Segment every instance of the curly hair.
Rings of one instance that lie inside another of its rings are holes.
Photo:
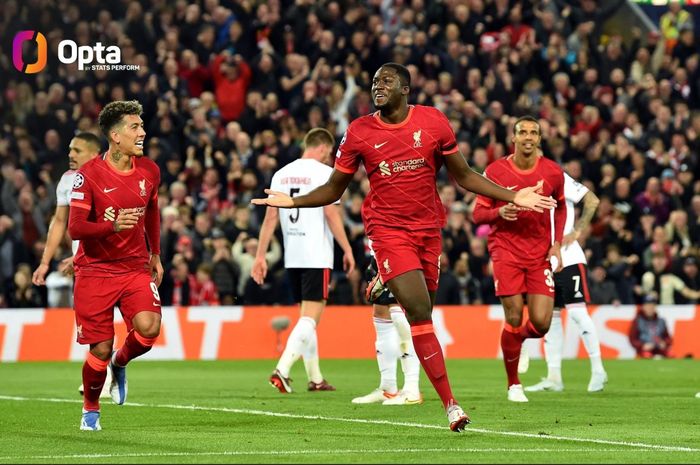
[[[108,103],[102,110],[98,117],[98,124],[106,137],[110,140],[109,132],[116,126],[122,123],[122,119],[124,115],[136,115],[140,116],[143,112],[142,104],[135,100],[129,101],[116,101]]]

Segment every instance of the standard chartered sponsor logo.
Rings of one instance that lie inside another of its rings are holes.
[[[116,217],[115,211],[113,207],[111,206],[110,206],[105,209],[104,216],[104,221],[108,221],[112,222],[115,221]]]
[[[425,158],[416,158],[418,159],[413,159],[398,161],[392,163],[392,171],[395,173],[403,171],[412,171],[421,168],[425,165]]]
[[[389,166],[387,162],[386,161],[382,161],[379,165],[379,169],[382,176],[389,176],[391,175],[391,171]]]
[[[113,206],[110,206],[105,209],[104,216],[104,221],[115,221],[117,214]],[[133,211],[131,212],[139,217],[144,216],[146,211],[146,207],[136,207],[138,208],[128,209]],[[119,209],[119,215],[126,209]]]

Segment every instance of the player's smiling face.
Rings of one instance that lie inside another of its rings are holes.
[[[145,133],[143,120],[137,115],[124,115],[122,118],[122,126],[115,129],[118,134],[119,150],[126,155],[139,157],[144,155],[143,147],[146,133]]]
[[[515,128],[515,133],[513,137],[513,143],[515,144],[516,152],[525,155],[529,156],[536,153],[541,139],[539,124],[533,121],[520,121]]]
[[[379,110],[397,107],[404,95],[408,94],[409,90],[408,86],[402,86],[400,78],[394,69],[386,67],[381,67],[375,74],[372,83],[371,93],[374,105]]]

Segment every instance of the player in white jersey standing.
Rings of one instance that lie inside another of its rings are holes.
[[[366,295],[367,300],[373,304],[373,321],[376,333],[375,348],[380,377],[379,387],[368,394],[352,399],[352,403],[359,404],[381,403],[385,405],[410,405],[421,404],[423,400],[419,387],[420,362],[417,357],[411,336],[410,326],[404,312],[389,289],[381,285],[377,286],[379,275],[372,245],[370,240],[369,247],[372,255],[371,262],[366,272],[366,276],[368,283]],[[396,373],[398,359],[404,375],[404,384],[402,389],[398,391]]]
[[[544,347],[548,370],[548,375],[540,383],[524,388],[527,392],[548,391],[562,391],[564,386],[561,374],[561,364],[564,340],[560,309],[566,308],[572,319],[577,325],[591,364],[591,377],[588,387],[589,392],[602,391],[607,380],[607,375],[602,364],[600,346],[595,326],[587,310],[589,299],[586,259],[584,251],[577,241],[582,231],[590,224],[599,203],[598,197],[585,186],[564,173],[565,182],[566,218],[561,253],[563,270],[555,274],[555,295],[554,310],[550,328],[544,339]],[[583,200],[582,212],[576,224],[574,220],[574,205]]]
[[[88,132],[83,132],[74,136],[69,145],[69,170],[63,174],[56,188],[57,207],[48,229],[46,244],[40,263],[34,272],[32,278],[33,284],[38,286],[46,285],[46,276],[49,270],[50,263],[67,229],[71,197],[75,174],[84,164],[99,155],[101,148],[101,140],[95,135]],[[62,260],[57,270],[67,275],[73,275],[73,256],[77,252],[79,241],[72,240],[72,255]],[[110,397],[109,388],[111,381],[111,374],[108,369],[107,379],[101,393],[101,397]],[[79,394],[83,395],[83,384],[79,388]]]
[[[343,260],[344,269],[348,274],[354,269],[355,263],[339,209],[338,203],[322,207],[303,209],[282,209],[267,207],[260,233],[258,247],[251,274],[252,278],[259,284],[263,283],[268,271],[265,254],[279,220],[281,224],[284,241],[285,267],[289,275],[295,300],[301,302],[301,316],[290,334],[284,351],[269,379],[270,383],[282,393],[292,393],[289,373],[294,363],[302,356],[307,374],[309,391],[320,391],[335,390],[323,377],[320,371],[316,330],[327,301],[331,270],[333,266],[334,236],[344,253]],[[328,165],[336,141],[330,132],[322,128],[315,128],[308,132],[304,139],[304,152],[301,158],[287,165],[275,173],[271,182],[271,190],[287,192],[292,197],[305,194],[326,183],[333,169]]]

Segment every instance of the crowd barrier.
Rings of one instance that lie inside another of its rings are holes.
[[[153,348],[144,358],[154,360],[198,360],[273,359],[278,357],[299,314],[298,307],[267,307],[226,306],[222,307],[163,307],[163,322],[161,335]],[[0,314],[0,362],[84,360],[87,346],[77,344],[74,316],[71,309],[1,309]],[[435,330],[447,358],[500,358],[500,335],[503,323],[503,310],[499,305],[489,306],[442,306],[435,308],[433,316]],[[374,358],[374,333],[371,306],[350,307],[330,306],[325,311],[318,329],[319,349],[321,358]],[[635,306],[604,306],[589,306],[590,313],[598,331],[604,358],[630,359],[636,357],[628,339],[628,330],[637,310]],[[659,314],[665,318],[674,340],[672,352],[677,357],[700,357],[700,305],[658,306]],[[576,326],[564,312],[563,318],[565,335],[564,358],[586,357]],[[116,342],[123,341],[127,331],[119,313],[115,310]],[[541,340],[528,340],[531,358],[542,358]],[[286,316],[290,325],[278,333],[271,322],[284,322]]]

